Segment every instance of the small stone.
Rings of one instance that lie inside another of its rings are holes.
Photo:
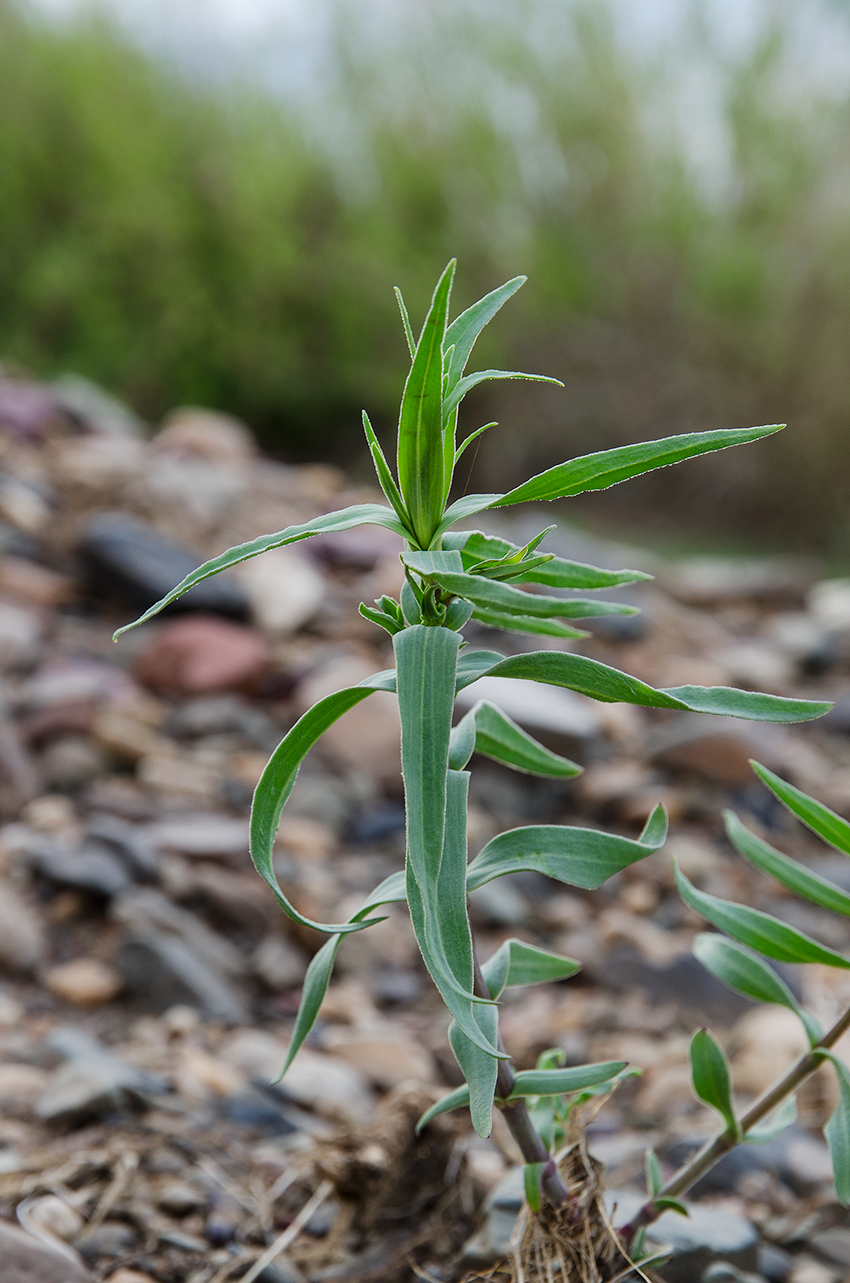
[[[25,557],[7,555],[0,557],[0,592],[7,593],[29,605],[39,607],[54,607],[67,603],[74,596],[74,581]]]
[[[801,1254],[795,1261],[788,1276],[788,1283],[838,1283],[839,1276],[834,1269],[807,1255]]]
[[[767,1089],[808,1049],[808,1042],[798,1019],[793,1012],[779,1006],[761,1006],[742,1017],[735,1027],[734,1036],[737,1048],[731,1058],[733,1076],[737,1090],[758,1094]]]
[[[696,714],[674,717],[647,737],[647,750],[650,762],[674,770],[692,773],[716,783],[738,787],[746,786],[752,779],[750,759],[774,761],[778,735],[775,729],[741,723],[739,719]]]
[[[101,747],[87,735],[64,735],[49,745],[42,757],[42,772],[45,783],[49,788],[74,790],[94,779],[107,773],[108,761]]]
[[[24,378],[2,377],[0,381],[0,430],[12,437],[24,441],[35,441],[43,437],[57,419],[59,408],[56,398],[45,385]]]
[[[287,635],[295,632],[314,616],[322,603],[326,591],[324,579],[304,557],[291,548],[276,548],[244,563],[239,569],[239,576],[250,601],[252,619],[263,631],[279,635]]]
[[[44,931],[40,918],[34,909],[8,881],[0,880],[0,969],[29,972],[41,962],[45,949]]]
[[[808,1245],[830,1261],[845,1268],[850,1266],[850,1228],[843,1226],[833,1226],[813,1233],[808,1240]]]
[[[434,1064],[429,1054],[418,1044],[392,1033],[383,1037],[370,1035],[368,1030],[362,1031],[337,1027],[325,1035],[325,1045],[338,1057],[357,1068],[374,1085],[387,1091],[409,1080],[428,1083],[434,1080]]]
[[[187,1183],[179,1181],[171,1181],[160,1190],[156,1197],[156,1203],[163,1210],[174,1216],[184,1216],[203,1209],[207,1206],[207,1198],[205,1194]]]
[[[793,1258],[788,1252],[771,1243],[764,1243],[759,1246],[758,1257],[758,1267],[759,1271],[769,1283],[785,1283],[789,1276]]]
[[[194,1099],[204,1099],[211,1096],[226,1100],[245,1088],[245,1075],[233,1064],[196,1046],[189,1045],[181,1048],[177,1070],[177,1085],[182,1094]]]
[[[813,570],[813,563],[807,559],[781,557],[739,560],[710,557],[702,557],[679,561],[673,569],[662,576],[664,587],[679,600],[689,605],[709,606],[721,603],[754,600],[773,602],[796,602],[803,596],[811,581]]]
[[[269,934],[261,942],[252,954],[252,967],[255,974],[272,991],[298,987],[303,981],[306,973],[307,963],[303,953],[286,937],[279,934]]]
[[[13,1105],[30,1104],[43,1092],[49,1077],[47,1071],[38,1066],[12,1062],[0,1063],[0,1101]]]
[[[151,933],[142,938],[125,940],[118,950],[118,961],[129,995],[150,1010],[161,1012],[175,1005],[184,1003],[199,1008],[208,1018],[239,1024],[247,1019],[248,1013],[244,999],[228,978],[206,960],[198,956],[184,940],[161,933]]]
[[[130,880],[125,866],[118,856],[98,845],[66,844],[50,840],[45,837],[39,846],[30,853],[30,864],[43,877],[59,886],[86,892],[108,900],[120,894],[129,884]]]
[[[497,926],[517,926],[526,921],[529,913],[528,904],[521,892],[508,876],[485,884],[471,892],[469,896],[471,911],[480,924]]]
[[[90,588],[99,596],[118,597],[130,607],[143,610],[152,605],[198,566],[201,558],[162,536],[152,527],[122,513],[106,512],[91,518],[79,548],[89,573]],[[243,618],[249,605],[242,589],[233,576],[225,573],[202,581],[176,602],[173,609],[185,611],[200,610],[216,614]]]
[[[90,1262],[100,1262],[103,1257],[123,1257],[136,1245],[137,1233],[133,1226],[121,1221],[107,1220],[90,1231],[84,1233],[79,1242],[81,1252]]]
[[[44,1244],[13,1224],[0,1220],[0,1259],[3,1263],[3,1283],[94,1283],[94,1278],[85,1268],[69,1255],[64,1254]]]
[[[386,559],[391,560],[395,567],[401,567],[398,558],[404,547],[402,538],[384,527],[369,525],[356,527],[349,530],[316,536],[307,543],[306,547],[310,554],[321,562],[333,567],[366,571],[371,570],[377,563]]]
[[[18,1210],[18,1215],[25,1229],[36,1234],[41,1230],[68,1243],[78,1236],[84,1225],[84,1218],[77,1209],[55,1194],[50,1194],[31,1200],[27,1200]]]
[[[397,782],[400,776],[400,729],[397,698],[389,693],[377,692],[347,712],[326,731],[320,742],[321,751],[342,766],[359,770],[367,763],[370,772],[382,780]],[[359,683],[374,672],[374,665],[356,654],[333,659],[313,672],[297,688],[296,701],[299,712],[306,711],[322,698],[343,688]]]
[[[269,651],[263,639],[246,627],[210,616],[197,615],[160,624],[149,644],[137,654],[134,666],[135,675],[145,685],[156,691],[174,694],[198,694],[250,685],[262,674],[269,662]]]
[[[282,1096],[332,1119],[360,1123],[372,1114],[375,1099],[357,1068],[329,1055],[302,1048],[281,1083],[275,1088]],[[270,1082],[277,1077],[286,1057],[287,1043],[259,1030],[243,1030],[235,1034],[222,1050],[223,1056],[260,1081]]]
[[[118,1270],[107,1277],[106,1283],[156,1283],[156,1281],[151,1275],[132,1269],[123,1267]]]
[[[143,835],[155,848],[187,856],[214,859],[225,859],[244,864],[248,849],[249,829],[247,820],[210,813],[191,812],[162,819],[146,827]]]
[[[42,626],[39,616],[32,611],[4,599],[0,603],[0,671],[8,672],[20,667],[30,668],[38,657],[39,648],[42,636]]]
[[[234,417],[218,411],[191,406],[176,408],[165,417],[152,443],[154,450],[202,458],[212,462],[235,466],[251,463],[256,454],[256,447],[251,429]]]
[[[120,976],[112,967],[98,959],[81,957],[51,968],[44,977],[45,986],[57,996],[69,1002],[82,1006],[97,1005],[115,998],[121,990],[123,982]]]
[[[123,402],[106,391],[93,381],[79,374],[65,374],[54,380],[50,387],[52,394],[63,411],[84,428],[91,432],[111,436],[143,437],[147,435],[148,427],[144,420]]]
[[[67,1027],[53,1030],[48,1045],[65,1058],[66,1063],[53,1074],[36,1105],[36,1114],[44,1122],[73,1126],[116,1111],[123,1111],[147,1104],[147,1093],[162,1091],[162,1081],[131,1066],[80,1030]]]
[[[104,708],[96,713],[91,725],[92,733],[102,747],[121,761],[134,764],[147,755],[172,752],[172,744],[143,718],[136,715],[133,709],[118,705]]]

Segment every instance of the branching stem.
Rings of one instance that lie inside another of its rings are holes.
[[[545,1164],[541,1180],[541,1189],[545,1199],[554,1204],[567,1204],[570,1198],[569,1193],[561,1178],[554,1160],[545,1143],[533,1124],[525,1100],[521,1098],[508,1100],[515,1083],[515,1076],[509,1061],[499,1060],[496,1090],[496,1104],[501,1110],[510,1131],[526,1163]],[[475,952],[473,952],[474,966],[474,991],[478,997],[490,999],[491,995]],[[504,1050],[500,1037],[499,1048]]]
[[[739,1118],[740,1134],[744,1135],[767,1117],[808,1078],[823,1064],[824,1058],[820,1051],[830,1049],[850,1027],[850,1007],[831,1029],[805,1054],[757,1101]],[[727,1129],[709,1142],[674,1175],[658,1193],[657,1198],[678,1198],[685,1193],[727,1153],[734,1149],[739,1142]],[[648,1200],[629,1224],[619,1232],[625,1244],[630,1244],[639,1230],[653,1223],[662,1213],[655,1200]]]

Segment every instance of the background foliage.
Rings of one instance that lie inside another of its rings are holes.
[[[520,271],[531,278],[485,361],[557,375],[568,387],[500,386],[469,398],[476,412],[512,423],[483,438],[472,489],[508,489],[519,473],[539,470],[569,455],[669,433],[788,419],[792,429],[751,451],[728,453],[581,503],[628,527],[652,505],[667,524],[758,531],[760,538],[847,554],[850,276],[849,94],[795,68],[798,9],[768,3],[758,35],[735,51],[714,40],[696,5],[691,47],[639,50],[623,38],[604,3],[433,1],[402,21],[370,27],[358,5],[335,0],[323,85],[302,102],[241,82],[187,75],[150,59],[104,22],[85,18],[53,27],[0,0],[0,353],[41,375],[78,369],[123,395],[153,418],[178,401],[211,404],[242,414],[284,456],[315,456],[319,435],[344,463],[364,459],[358,409],[367,404],[380,433],[389,428],[406,356],[390,286],[401,284],[416,319],[423,315],[431,283],[451,253],[460,257],[460,305]],[[691,115],[716,112],[719,156],[700,161]],[[710,85],[711,107],[682,95],[683,65]]]

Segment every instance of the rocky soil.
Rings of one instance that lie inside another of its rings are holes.
[[[267,554],[187,595],[182,609],[112,643],[110,635],[203,559],[250,537],[371,497],[328,465],[294,468],[259,456],[245,426],[209,411],[177,410],[154,432],[82,379],[42,385],[5,377],[0,385],[0,1211],[1,1277],[11,1283],[185,1283],[449,1279],[487,1267],[503,1252],[521,1201],[513,1142],[501,1126],[483,1143],[457,1114],[411,1152],[409,1118],[459,1077],[446,1045],[446,1022],[398,905],[381,926],[346,941],[317,1027],[283,1084],[275,1086],[315,937],[285,921],[247,859],[247,818],[252,790],[270,749],[313,700],[391,663],[386,637],[357,614],[358,603],[399,588],[398,540],[368,527]],[[713,1125],[690,1091],[686,1049],[693,1029],[707,1022],[727,1045],[741,1102],[760,1092],[802,1050],[800,1028],[788,1011],[752,1006],[717,984],[689,954],[698,922],[674,894],[670,855],[700,887],[763,907],[841,950],[850,945],[850,925],[788,897],[737,859],[722,834],[721,810],[731,804],[749,825],[850,889],[850,865],[790,822],[749,772],[753,756],[850,815],[850,587],[806,560],[666,562],[562,527],[547,546],[576,559],[653,571],[656,582],[617,595],[642,606],[641,616],[603,620],[582,650],[658,685],[727,684],[836,699],[836,709],[819,723],[790,729],[593,703],[569,692],[516,683],[485,692],[537,737],[586,765],[577,782],[539,782],[475,759],[469,833],[473,851],[501,829],[529,822],[585,823],[634,834],[659,800],[671,813],[669,846],[590,895],[530,875],[493,882],[473,895],[473,921],[484,954],[515,933],[580,958],[584,972],[564,984],[510,993],[503,1012],[504,1041],[522,1068],[556,1045],[574,1062],[622,1057],[644,1070],[605,1105],[589,1128],[589,1151],[605,1163],[622,1207],[642,1190],[643,1151],[652,1143],[668,1169]],[[821,1129],[835,1092],[826,1072],[803,1090],[798,1124],[769,1146],[741,1148],[702,1182],[691,1222],[668,1215],[658,1233],[678,1247],[665,1279],[836,1283],[850,1278],[850,1215],[836,1203]],[[303,768],[278,835],[277,875],[304,913],[337,921],[404,858],[395,700],[378,694],[336,724]],[[845,973],[810,967],[787,978],[826,1022],[850,996]],[[474,643],[509,652],[529,648],[528,638],[467,630]],[[542,523],[527,513],[505,532],[525,536]]]

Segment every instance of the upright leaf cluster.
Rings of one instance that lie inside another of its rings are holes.
[[[458,410],[468,390],[487,379],[544,377],[494,369],[464,373],[479,333],[524,281],[521,276],[493,291],[449,323],[453,261],[439,280],[418,339],[398,296],[411,359],[399,416],[395,474],[365,413],[364,430],[386,504],[361,504],[249,541],[202,564],[135,623],[150,618],[207,576],[278,546],[367,523],[383,525],[403,537],[404,587],[397,599],[387,595],[359,609],[392,636],[396,667],[324,698],[301,717],[274,752],[256,788],[251,819],[251,857],[287,915],[330,936],[309,966],[286,1066],[311,1032],[344,937],[382,920],[374,911],[392,901],[406,901],[421,956],[453,1019],[448,1038],[466,1082],[424,1117],[467,1104],[477,1132],[489,1135],[494,1103],[503,1109],[528,1162],[530,1196],[561,1197],[544,1140],[534,1130],[525,1103],[530,1098],[550,1140],[562,1115],[545,1102],[611,1086],[627,1068],[620,1062],[566,1068],[556,1061],[515,1073],[499,1040],[497,1003],[505,988],[568,978],[580,964],[517,940],[509,941],[481,968],[476,957],[467,908],[468,892],[495,878],[530,869],[571,886],[591,888],[663,846],[668,828],[663,808],[656,808],[637,839],[573,826],[529,825],[500,834],[467,862],[466,805],[470,762],[477,752],[521,772],[562,780],[578,774],[580,767],[536,742],[492,702],[480,701],[454,725],[456,693],[481,677],[530,680],[574,690],[597,700],[787,722],[817,717],[830,705],[720,687],[685,686],[661,690],[599,662],[563,649],[515,655],[469,650],[462,631],[471,619],[494,629],[556,637],[561,644],[586,635],[571,621],[632,612],[632,607],[572,594],[592,592],[647,579],[639,570],[608,571],[541,551],[548,528],[522,546],[457,524],[489,508],[557,499],[608,486],[695,455],[766,437],[778,426],[696,433],[599,452],[556,465],[505,494],[477,494],[450,501],[455,465],[475,431],[458,444]],[[347,922],[317,923],[302,914],[276,881],[272,856],[279,820],[305,755],[331,724],[375,691],[395,691],[399,701],[407,830],[406,868],[385,880]],[[715,1054],[699,1077],[701,1091],[721,1099],[723,1068]],[[762,942],[766,931],[760,919],[750,926]]]

